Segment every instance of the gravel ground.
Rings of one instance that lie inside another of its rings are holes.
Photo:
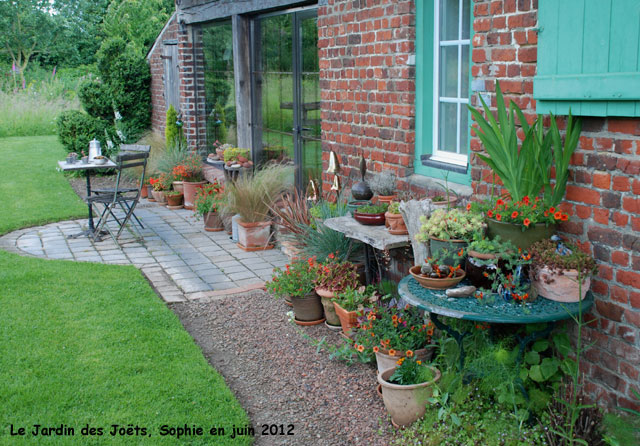
[[[358,363],[350,366],[341,361],[329,360],[327,351],[319,352],[298,330],[316,339],[324,337],[334,345],[342,342],[341,336],[328,330],[323,324],[309,327],[298,327],[288,322],[286,314],[290,309],[282,300],[275,300],[263,290],[247,294],[232,296],[209,302],[196,301],[170,305],[210,362],[223,376],[248,414],[256,432],[255,445],[389,445],[394,435],[381,399],[375,389],[376,383],[375,365]],[[294,436],[261,436],[262,424],[294,425]]]

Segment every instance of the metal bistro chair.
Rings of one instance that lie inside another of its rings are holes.
[[[149,146],[136,146],[142,149],[130,150],[128,146],[121,146],[121,152],[117,155],[115,160],[116,164],[117,176],[114,189],[104,189],[94,190],[95,194],[88,198],[89,203],[93,206],[99,204],[103,207],[99,220],[96,226],[93,239],[97,240],[103,230],[107,231],[116,243],[124,228],[132,216],[143,229],[144,227],[134,213],[135,208],[139,200],[144,178],[146,171],[146,167],[149,156]],[[120,187],[123,174],[123,170],[142,167],[138,187],[136,188],[130,188]],[[114,220],[118,226],[118,230],[115,235],[107,223]],[[115,213],[118,207],[124,212],[124,217],[118,218]]]

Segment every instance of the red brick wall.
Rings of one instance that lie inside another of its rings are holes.
[[[164,62],[162,58],[163,47],[162,42],[164,40],[177,39],[177,34],[178,28],[175,16],[163,33],[158,38],[158,43],[150,55],[149,60],[152,79],[151,84],[152,108],[152,130],[157,133],[164,134],[166,115],[166,103],[164,95],[164,85],[163,81],[164,73]]]
[[[329,150],[333,150],[341,156],[344,177],[354,175],[361,154],[368,160],[369,171],[393,170],[401,177],[412,174],[415,134],[415,68],[408,64],[409,57],[415,54],[415,5],[413,0],[370,0],[366,1],[340,0],[328,0],[328,5],[319,7],[318,14],[321,100],[322,104],[322,144],[326,170]],[[331,179],[325,173],[324,186],[329,188]]]
[[[563,209],[571,214],[571,221],[560,227],[564,234],[578,242],[584,250],[594,255],[598,262],[599,273],[592,286],[596,299],[595,309],[590,313],[597,319],[585,332],[584,340],[596,343],[586,354],[584,370],[587,380],[586,390],[599,402],[612,406],[633,407],[632,389],[639,389],[640,349],[638,330],[640,326],[640,119],[599,118],[587,117],[583,119],[583,130],[579,145],[572,159],[571,176]],[[487,90],[493,90],[494,81],[498,79],[507,99],[512,99],[533,118],[535,114],[535,101],[532,96],[537,57],[537,0],[474,0],[473,74],[474,79],[485,79]],[[487,194],[489,171],[474,155],[472,162],[473,190],[480,195]],[[474,153],[482,150],[480,140],[474,137],[470,143]]]

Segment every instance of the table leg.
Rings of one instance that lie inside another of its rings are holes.
[[[364,246],[365,254],[365,272],[366,284],[368,285],[373,283],[372,273],[371,268],[371,261],[370,246],[365,244]]]
[[[90,169],[85,170],[86,176],[86,184],[87,200],[88,212],[89,216],[88,227],[90,233],[93,234],[94,230],[94,222],[93,217],[92,206],[88,199],[91,195],[91,190]]]
[[[430,313],[430,319],[434,324],[437,328],[444,331],[455,339],[459,347],[460,354],[459,357],[459,370],[462,372],[464,365],[465,358],[465,354],[463,342],[464,338],[472,332],[466,331],[461,333],[453,329],[439,320],[437,313]]]

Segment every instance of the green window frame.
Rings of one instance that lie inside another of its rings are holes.
[[[619,116],[640,117],[640,2],[636,0],[539,0],[538,19],[539,27],[537,73],[534,79],[534,96],[537,114],[546,114],[551,112],[557,115],[568,114],[570,108],[573,115],[592,116]]]
[[[448,181],[459,184],[471,185],[470,170],[468,166],[470,130],[469,124],[470,119],[466,104],[470,95],[471,75],[471,48],[470,44],[472,37],[473,5],[470,0],[461,0],[460,7],[465,2],[469,2],[469,34],[468,39],[461,36],[449,40],[445,43],[440,40],[436,41],[439,34],[439,23],[435,20],[441,6],[441,0],[424,0],[416,3],[416,119],[415,172],[421,175],[441,179],[448,173]],[[462,88],[460,81],[461,77],[458,75],[457,93],[451,98],[441,92],[440,79],[440,52],[446,45],[458,47],[458,68],[462,61],[463,47],[468,40],[468,50],[465,55],[468,59],[468,80]],[[437,148],[442,145],[440,130],[440,126],[446,125],[439,113],[440,107],[445,103],[457,105],[457,118],[456,125],[458,129],[466,128],[466,137],[458,132],[455,148],[458,153],[447,153]],[[458,15],[461,23],[462,18]]]

